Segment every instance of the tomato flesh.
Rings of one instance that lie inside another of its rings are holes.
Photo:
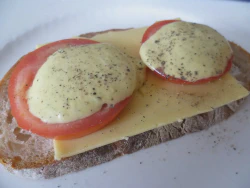
[[[232,66],[233,55],[229,59],[226,67],[222,74],[216,75],[218,76],[214,76],[207,78],[201,79],[194,82],[192,82],[184,80],[170,76],[166,75],[162,69],[158,69],[154,70],[155,74],[160,77],[169,81],[176,84],[181,84],[190,85],[201,84],[209,82],[216,80],[228,72],[229,72]],[[179,21],[180,20],[164,20],[155,23],[148,28],[145,32],[142,39],[141,43],[143,44],[146,41],[154,34],[163,26],[168,24],[171,23]]]
[[[11,107],[12,114],[15,118],[19,127],[32,132],[41,136],[49,138],[64,139],[69,139],[81,137],[94,132],[102,128],[114,120],[117,116],[122,110],[127,105],[131,98],[130,96],[116,104],[111,108],[104,104],[101,110],[85,118],[71,122],[67,123],[57,123],[51,124],[42,122],[39,118],[35,117],[29,110],[29,108],[26,97],[26,93],[31,86],[34,78],[37,72],[49,56],[59,49],[64,48],[68,46],[85,45],[99,43],[93,40],[83,39],[67,39],[48,44],[26,55],[20,59],[13,71],[10,80],[8,90],[8,94]]]

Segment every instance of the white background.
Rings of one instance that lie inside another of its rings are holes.
[[[120,158],[99,166],[51,180],[41,180],[37,181],[24,179],[11,175],[0,166],[0,188],[23,187],[27,188],[34,187],[38,188],[43,187],[89,187],[93,188],[98,187],[165,187],[192,188],[201,187],[208,188],[212,187],[245,188],[250,188],[250,131],[249,108],[250,100],[241,110],[228,120],[205,131],[183,137],[179,139],[129,155]],[[250,4],[230,1],[134,1],[130,0],[116,1],[78,1],[74,0],[42,1],[14,1],[0,0],[0,79],[11,66],[24,54],[34,49],[35,45],[55,40],[72,37],[85,32],[114,28],[120,28],[137,27],[149,25],[158,20],[180,17],[185,20],[207,24],[215,28],[229,39],[239,44],[250,52]]]

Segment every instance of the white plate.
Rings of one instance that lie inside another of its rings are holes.
[[[11,175],[0,166],[0,188],[22,187],[29,188],[34,187],[38,188],[71,187],[142,187],[146,188],[155,187],[199,187],[208,188],[212,187],[245,188],[250,187],[250,149],[249,144],[250,140],[249,113],[250,100],[241,110],[228,120],[205,131],[191,135],[138,152],[134,154],[125,156],[108,163],[79,172],[54,179],[33,181]],[[180,17],[185,20],[207,24],[215,28],[229,39],[239,44],[250,52],[250,4],[228,1],[190,1],[176,2],[160,1],[150,2],[130,0],[114,1],[49,1],[0,1],[0,78],[4,75],[7,71],[22,55],[34,49],[34,45],[73,36],[90,31],[97,31],[112,28],[119,28],[138,27],[151,24],[155,21],[164,19]]]

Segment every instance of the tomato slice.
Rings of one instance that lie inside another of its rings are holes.
[[[158,77],[159,75],[160,77],[169,81],[176,84],[181,84],[190,85],[201,84],[209,82],[216,80],[221,77],[228,72],[229,72],[232,66],[232,64],[233,56],[231,56],[228,61],[228,63],[225,69],[222,74],[216,75],[218,76],[214,76],[207,78],[201,79],[194,82],[192,82],[184,80],[170,76],[166,75],[163,70],[159,69],[154,70],[154,71]],[[145,32],[144,34],[141,42],[142,44],[147,40],[154,34],[163,26],[174,22],[181,21],[179,20],[164,20],[155,23],[149,27],[148,28]]]
[[[39,118],[35,117],[29,110],[29,107],[27,102],[26,95],[27,91],[32,84],[35,76],[37,72],[49,56],[59,49],[64,48],[68,46],[85,45],[99,43],[93,40],[83,39],[67,39],[54,42],[44,46],[22,57],[18,62],[15,68],[12,73],[9,84],[8,90],[8,94],[11,107],[12,114],[15,118],[19,127],[32,132],[41,136],[49,138],[64,139],[69,139],[81,137],[94,132],[102,128],[111,122],[122,110],[127,105],[131,98],[131,96],[116,104],[112,108],[104,104],[101,110],[85,118],[71,122],[67,123],[59,123],[51,124],[42,122]]]

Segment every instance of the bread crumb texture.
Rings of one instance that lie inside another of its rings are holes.
[[[53,161],[53,154],[54,156],[53,147],[53,141],[33,134],[30,132],[22,129],[18,127],[16,122],[11,113],[10,106],[8,98],[8,85],[10,76],[12,68],[6,75],[3,79],[0,84],[0,100],[1,98],[0,105],[0,158],[2,158],[2,163],[6,164],[11,165],[11,167],[19,169],[24,168],[40,167],[41,165],[49,163]]]

